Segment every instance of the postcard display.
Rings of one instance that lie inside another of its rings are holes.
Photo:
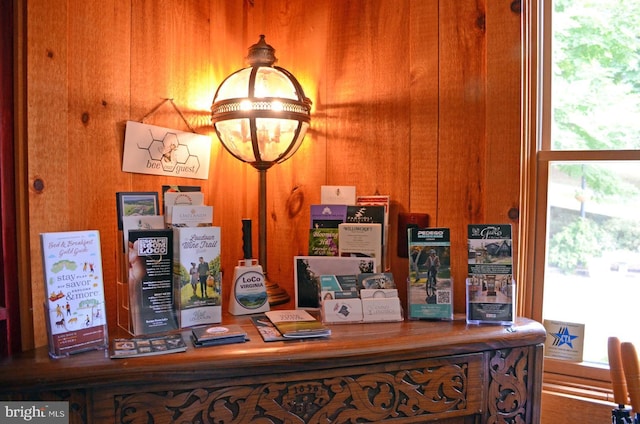
[[[362,273],[355,275],[320,275],[320,297],[321,313],[323,322],[336,324],[360,322],[367,323],[397,321],[403,321],[403,313],[395,282],[391,273]]]
[[[466,282],[467,294],[467,323],[489,323],[509,325],[513,323],[515,310],[515,283],[513,279],[512,239],[511,224],[500,224],[496,225],[484,224],[468,225],[468,242],[469,246],[468,265],[468,277]]]
[[[135,336],[165,332],[181,328],[221,322],[221,313],[220,228],[212,226],[213,207],[203,204],[203,193],[198,191],[198,187],[173,187],[163,186],[163,207],[164,215],[160,215],[157,192],[127,192],[117,193],[119,227],[122,231],[119,237],[120,246],[118,258],[120,272],[117,284],[118,326]]]
[[[116,261],[118,268],[116,287],[117,309],[117,325],[130,334],[135,335],[133,311],[137,306],[131,304],[129,294],[130,279],[134,279],[134,271],[130,264],[129,253],[134,254],[129,248],[133,247],[129,239],[129,230],[149,230],[154,229],[158,230],[164,228],[164,220],[159,211],[158,192],[117,192],[116,197],[118,232],[118,249],[116,253]]]
[[[311,226],[309,236],[309,257],[294,257],[294,268],[296,272],[296,306],[303,308],[313,306],[321,312],[323,323],[383,322],[403,320],[402,308],[393,276],[390,272],[385,272],[386,264],[389,195],[355,196],[355,187],[322,186],[322,204],[311,205]]]
[[[295,256],[294,261],[296,296],[296,308],[320,310],[323,323],[345,323],[368,322],[402,321],[403,317],[401,305],[392,273],[375,273],[377,259],[364,257]]]
[[[99,232],[95,230],[49,233],[40,234],[42,251],[45,291],[44,309],[49,345],[49,355],[53,358],[58,358],[82,351],[97,349],[108,349],[108,340],[100,239]]]

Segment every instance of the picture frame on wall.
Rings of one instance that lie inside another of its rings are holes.
[[[159,197],[157,192],[116,192],[116,198],[117,210],[118,230],[123,230],[123,216],[146,215],[160,215],[159,210]]]
[[[351,275],[356,276],[363,273],[374,273],[378,262],[378,258],[364,257],[343,257],[321,256],[294,256],[294,275],[295,303],[296,309],[303,309],[318,310],[320,307],[319,297],[320,291],[320,277],[324,275],[331,275],[342,276]]]

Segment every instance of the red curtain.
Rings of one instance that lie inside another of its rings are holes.
[[[0,65],[0,252],[2,256],[2,270],[0,274],[0,356],[5,356],[20,351],[19,303],[17,277],[16,220],[14,145],[14,17],[13,0],[0,0]]]

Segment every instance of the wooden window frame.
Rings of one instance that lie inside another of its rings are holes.
[[[519,281],[523,282],[519,299],[522,303],[520,313],[542,322],[545,257],[548,174],[550,162],[559,161],[640,160],[640,150],[608,151],[554,151],[550,149],[551,114],[549,100],[552,91],[550,85],[543,82],[551,80],[550,56],[544,54],[551,49],[550,21],[552,0],[532,0],[524,3],[522,31],[523,52],[522,97],[523,101],[521,179],[521,212],[520,235]],[[554,392],[578,396],[596,401],[613,402],[609,366],[590,363],[572,363],[545,357],[543,383],[544,388]]]

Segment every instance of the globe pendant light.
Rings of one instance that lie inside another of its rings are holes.
[[[221,83],[214,97],[212,107],[212,122],[218,137],[227,151],[236,158],[253,166],[259,173],[259,227],[258,260],[265,274],[269,304],[275,305],[287,302],[289,297],[285,290],[269,280],[267,273],[266,191],[266,171],[275,164],[283,162],[292,156],[300,147],[310,123],[311,100],[306,97],[300,84],[294,76],[285,69],[274,65],[276,61],[275,49],[266,43],[264,35],[260,35],[260,40],[250,47],[247,59],[249,66],[232,73]]]

